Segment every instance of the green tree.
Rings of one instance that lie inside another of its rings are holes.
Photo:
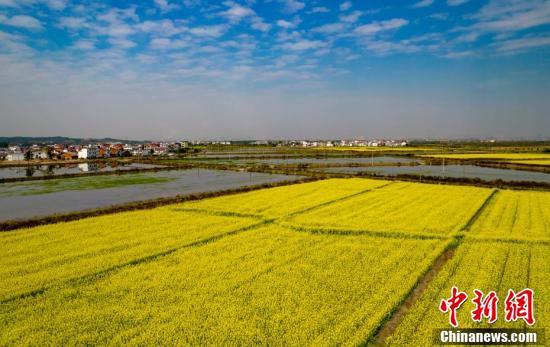
[[[51,147],[46,147],[45,152],[46,150],[47,158],[51,160],[53,156],[53,151]]]

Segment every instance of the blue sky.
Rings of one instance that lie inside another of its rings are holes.
[[[549,135],[550,55],[550,1],[489,0],[353,1],[266,0],[244,1],[158,0],[133,2],[121,1],[0,0],[0,97],[3,135],[51,135],[141,137],[147,138],[376,137],[544,137]]]

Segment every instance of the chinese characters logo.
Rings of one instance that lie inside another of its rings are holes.
[[[512,322],[522,319],[530,326],[535,325],[534,310],[534,290],[527,288],[517,292],[510,289],[504,303],[505,322]],[[495,290],[485,294],[480,290],[476,289],[473,291],[474,297],[472,300],[474,308],[471,312],[471,317],[474,322],[481,322],[485,318],[490,325],[498,320],[498,307],[499,299]],[[455,285],[451,289],[451,297],[442,299],[439,306],[439,310],[443,313],[449,313],[449,323],[454,327],[458,327],[457,311],[468,300],[468,294],[459,290]]]

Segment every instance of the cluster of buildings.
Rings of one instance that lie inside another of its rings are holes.
[[[60,160],[83,159],[92,159],[118,157],[175,155],[177,153],[185,152],[190,146],[230,145],[234,144],[245,145],[308,147],[394,147],[407,146],[407,142],[400,140],[295,140],[285,141],[264,140],[260,141],[241,141],[237,142],[223,141],[191,141],[169,142],[154,142],[142,144],[107,143],[98,143],[82,145],[59,144],[23,146],[10,146],[6,148],[0,148],[0,160],[16,161],[29,160]]]
[[[106,143],[97,144],[79,145],[56,144],[50,145],[34,145],[26,147],[14,145],[4,149],[0,149],[0,160],[16,161],[29,160],[61,160],[84,159],[92,159],[118,157],[145,156],[156,155],[168,155],[177,153],[183,148],[188,146],[189,142],[152,142],[154,143],[140,144]]]
[[[403,140],[336,140],[328,141],[320,140],[322,141],[304,140],[299,141],[291,141],[288,145],[292,146],[307,147],[384,147],[402,147],[408,145],[407,141]]]

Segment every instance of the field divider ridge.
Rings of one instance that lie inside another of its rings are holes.
[[[431,282],[436,278],[443,266],[447,264],[454,256],[456,250],[460,244],[460,237],[455,236],[442,251],[419,277],[415,285],[403,296],[403,300],[395,306],[394,310],[388,313],[385,319],[380,323],[379,327],[366,342],[365,345],[370,344],[377,346],[385,346],[386,339],[391,336],[403,318],[414,304],[422,295],[428,287]]]
[[[384,346],[387,338],[392,335],[402,319],[406,315],[410,309],[426,290],[429,285],[438,274],[444,265],[448,263],[455,255],[455,251],[459,246],[465,242],[466,233],[473,225],[488,206],[492,200],[498,193],[500,189],[492,189],[492,191],[478,208],[460,229],[457,233],[452,234],[453,240],[434,262],[427,272],[422,275],[414,287],[405,298],[388,317],[388,319],[380,325],[379,330],[373,335],[372,342],[378,346]]]
[[[268,188],[313,182],[318,180],[317,178],[305,177],[295,180],[287,180],[276,182],[259,184],[209,192],[176,195],[172,197],[143,200],[93,209],[61,214],[57,214],[36,218],[20,220],[9,220],[0,222],[0,232],[13,231],[43,225],[74,221],[80,219],[125,212],[151,209],[168,205],[172,205],[189,201],[193,201],[222,196],[232,195]]]
[[[359,236],[363,235],[394,239],[406,239],[429,240],[439,240],[452,239],[456,237],[456,234],[446,234],[442,235],[427,233],[411,232],[389,231],[381,231],[358,229],[359,230],[347,229],[343,229],[324,227],[310,227],[298,226],[288,222],[281,222],[275,221],[274,223],[298,232],[304,232],[313,234],[328,235],[353,236]]]
[[[229,217],[240,218],[248,218],[266,220],[265,216],[257,214],[252,214],[235,212],[227,211],[216,211],[204,209],[186,208],[175,208],[170,211],[179,212],[188,212],[192,213],[203,214],[211,216]]]
[[[387,183],[380,186],[370,188],[354,193],[335,199],[328,201],[293,212],[285,216],[279,218],[277,219],[282,219],[291,218],[295,216],[309,212],[318,208],[324,207],[329,205],[350,199],[369,192],[379,189],[384,188],[390,185],[395,184],[395,180]]]
[[[470,218],[464,225],[461,229],[460,231],[465,232],[469,231],[473,225],[484,211],[492,200],[498,194],[499,190],[500,189],[493,189],[491,193],[484,201],[480,206]]]

